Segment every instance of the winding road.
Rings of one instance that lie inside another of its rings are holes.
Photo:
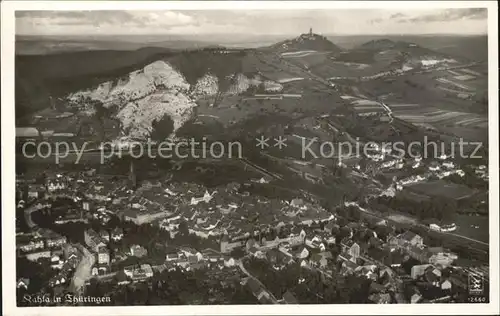
[[[268,290],[267,289],[262,282],[250,273],[244,266],[242,261],[238,259],[237,264],[244,274],[245,274],[250,278],[254,279],[255,281],[259,283],[263,290],[268,293],[270,297],[273,302],[273,304],[279,304],[279,303],[275,296]]]

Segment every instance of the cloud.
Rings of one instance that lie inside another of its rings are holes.
[[[197,24],[195,20],[190,16],[179,12],[169,11],[121,11],[117,10],[111,11],[100,11],[97,10],[93,11],[16,11],[16,24],[23,28],[49,26],[52,28],[63,28],[66,26],[97,27],[116,26],[121,25],[125,27],[143,28],[148,27],[171,27],[190,24]]]
[[[467,8],[465,9],[448,9],[443,11],[439,13],[428,14],[411,18],[401,19],[400,18],[399,22],[404,23],[416,23],[439,22],[446,22],[462,20],[483,20],[487,19],[487,9],[483,8]]]
[[[369,23],[371,24],[375,24],[382,23],[384,20],[381,18],[374,18],[376,19],[371,19]]]
[[[402,13],[394,13],[396,14],[392,14],[390,17],[390,19],[395,19],[404,18],[408,16]]]
[[[452,32],[484,33],[487,29],[485,18],[487,13],[486,9],[455,9],[435,11],[363,9],[349,10],[345,9],[339,10],[284,10],[185,10],[181,11],[161,10],[143,10],[125,11],[121,10],[69,11],[16,11],[16,34],[21,35],[65,35],[122,34],[183,34],[187,35],[221,33],[229,34],[240,33],[260,35],[291,35],[307,32],[311,26],[313,31],[324,34],[367,34],[378,33],[382,34],[405,33],[417,34],[421,32],[429,33]],[[444,23],[426,23],[439,20]]]

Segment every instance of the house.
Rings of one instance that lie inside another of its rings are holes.
[[[49,280],[49,286],[53,287],[59,285],[66,284],[70,278],[65,274],[62,273],[55,276]]]
[[[448,280],[444,280],[444,281],[440,283],[442,284],[440,286],[442,290],[451,290],[452,286],[452,283]]]
[[[56,269],[61,269],[64,263],[63,259],[62,261],[59,255],[53,253],[51,258],[51,268]]]
[[[32,261],[36,261],[41,258],[50,258],[51,256],[51,251],[49,250],[43,250],[39,251],[33,252],[26,254],[26,259]]]
[[[170,252],[166,254],[166,259],[164,259],[168,262],[176,261],[179,260],[179,256],[177,252]]]
[[[183,246],[182,246],[178,249],[186,256],[197,256],[195,255],[200,254],[197,250],[189,247]]]
[[[110,240],[110,236],[109,232],[105,230],[101,230],[99,233],[100,237],[106,242],[109,242]]]
[[[105,265],[109,265],[110,261],[110,255],[108,250],[106,246],[101,246],[98,248],[97,255],[98,261],[97,259],[98,264]]]
[[[45,194],[46,190],[45,186],[41,184],[30,184],[28,187],[28,198],[40,198]]]
[[[430,264],[436,265],[440,265],[442,267],[447,267],[451,265],[454,261],[458,259],[457,255],[446,251],[441,247],[433,247],[427,249],[430,254],[429,260],[428,260]]]
[[[327,267],[328,263],[328,262],[327,258],[323,256],[319,253],[313,253],[315,254],[311,255],[310,261],[312,265],[318,267],[323,268]]]
[[[295,251],[295,257],[299,259],[304,259],[308,257],[310,253],[307,247],[303,247]]]
[[[98,252],[100,247],[105,246],[106,246],[106,242],[102,239],[100,235],[96,233],[93,229],[88,229],[84,231],[84,239],[86,244],[92,251],[97,252]]]
[[[44,240],[40,238],[33,238],[33,240],[31,236],[16,236],[16,242],[17,248],[24,252],[32,252],[36,250],[43,249],[45,245]]]
[[[63,182],[59,181],[50,181],[49,179],[47,187],[48,191],[48,192],[52,192],[56,191],[63,190],[67,187],[66,186]]]
[[[446,161],[442,163],[442,166],[447,168],[450,169],[454,168],[455,166],[453,162],[451,161]]]
[[[128,210],[123,213],[123,218],[125,221],[129,221],[133,222],[137,225],[141,225],[155,221],[161,219],[170,215],[169,211],[165,211],[160,209],[154,210]]]
[[[82,207],[84,211],[90,211],[90,202],[88,201],[83,201],[82,203]]]
[[[422,265],[416,265],[411,268],[411,277],[414,279],[416,279],[425,274],[426,269],[430,266],[432,265],[428,264],[424,264]]]
[[[26,278],[20,278],[17,283],[17,287],[18,289],[23,288],[26,290],[28,289],[30,283],[30,279]]]
[[[300,208],[304,206],[304,202],[303,200],[299,198],[297,198],[293,199],[290,203],[291,206],[293,207]]]
[[[441,227],[438,225],[434,223],[430,223],[432,224],[429,224],[429,228],[432,230],[437,231],[441,231]]]
[[[434,161],[430,163],[428,167],[429,171],[436,171],[440,170],[440,167],[438,163]]]
[[[135,265],[126,267],[123,270],[126,276],[130,278],[134,281],[141,281],[152,277],[153,273],[151,265],[147,264],[142,264],[139,266]]]
[[[420,302],[423,299],[421,294],[419,293],[414,293],[411,297],[410,302],[412,303],[410,304],[415,304]]]
[[[255,247],[251,247],[253,248],[248,249],[248,253],[254,257],[258,258],[259,259],[264,259],[266,257],[265,253],[261,250]]]
[[[121,240],[123,237],[123,229],[118,227],[111,231],[111,236],[110,236],[112,240],[116,242],[117,241]]]
[[[67,242],[67,238],[52,231],[48,230],[43,230],[41,234],[44,239],[45,239],[46,247],[49,248],[58,247],[63,245]]]
[[[351,257],[351,261],[355,263],[360,256],[360,247],[357,243],[350,239],[346,238],[344,238],[341,242],[342,251],[350,255]]]
[[[224,260],[224,266],[227,267],[232,267],[236,265],[236,263],[234,259],[233,258],[229,258],[229,259]]]
[[[407,231],[405,232],[399,236],[399,240],[403,243],[402,244],[400,243],[401,246],[408,244],[412,245],[413,246],[422,246],[423,244],[423,238],[417,234],[411,231]]]
[[[140,258],[146,256],[148,252],[147,253],[147,249],[139,245],[134,245],[130,247],[130,249],[131,255]]]
[[[221,241],[220,245],[221,249],[220,251],[223,253],[228,253],[235,249],[240,248],[245,246],[246,244],[244,240],[240,240],[232,242],[230,239],[228,235],[224,235],[221,240]]]
[[[424,273],[424,277],[427,282],[437,287],[441,286],[440,285],[441,273],[442,272],[433,266],[429,266],[425,271]]]
[[[78,254],[78,249],[72,245],[68,243],[66,244],[64,244],[62,248],[63,252],[64,259],[67,260],[74,255],[77,256]]]
[[[208,191],[207,190],[203,196],[199,198],[193,197],[191,199],[190,205],[196,205],[202,202],[208,203],[212,200],[213,196],[213,193],[212,195],[208,193]]]

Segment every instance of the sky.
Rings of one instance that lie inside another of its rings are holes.
[[[16,11],[16,35],[135,35],[142,34],[159,35],[245,34],[254,35],[288,35],[308,32],[311,26],[315,33],[333,35],[405,34],[487,34],[487,9],[473,8],[454,8],[456,9],[408,10],[367,9],[289,10],[213,10],[193,11],[189,10],[177,11],[158,10],[152,11]]]

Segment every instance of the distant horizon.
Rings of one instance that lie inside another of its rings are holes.
[[[99,35],[115,36],[134,35],[189,36],[243,35],[266,36],[291,36],[305,32],[312,28],[315,33],[342,36],[365,35],[382,35],[455,34],[464,35],[487,34],[488,25],[487,20],[488,12],[486,8],[458,8],[424,9],[366,9],[288,10],[168,10],[103,10],[81,11],[16,11],[16,35],[72,36]]]
[[[235,33],[216,33],[194,34],[171,33],[167,34],[151,34],[147,33],[141,34],[125,34],[119,33],[121,34],[16,34],[15,37],[85,37],[89,38],[96,37],[109,37],[118,36],[122,37],[127,36],[135,37],[140,36],[169,37],[196,37],[215,36],[240,35],[250,37],[261,37],[298,36],[306,33],[295,34],[297,33],[275,34],[257,34]],[[488,33],[461,34],[457,33],[359,33],[355,34],[343,33],[327,33],[313,32],[316,34],[326,36],[353,37],[351,36],[388,36],[392,37],[397,36],[444,36],[465,37],[488,36]]]

